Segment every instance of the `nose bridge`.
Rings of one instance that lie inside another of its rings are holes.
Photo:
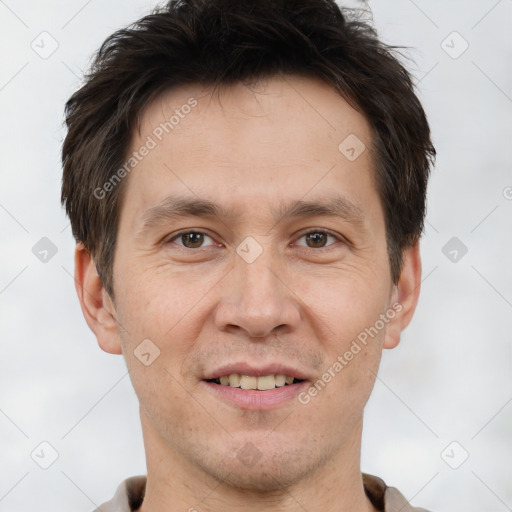
[[[284,283],[284,279],[279,274],[281,266],[275,251],[270,245],[248,236],[238,247],[233,266],[233,271],[229,273],[228,285],[225,289],[218,312],[217,321],[220,327],[237,326],[243,329],[250,337],[264,337],[271,333],[273,329],[285,325],[289,327],[295,326],[300,318],[296,303],[293,299],[293,295]]]
[[[261,254],[255,246],[250,246],[249,259],[245,258],[245,255],[240,255],[245,245],[241,244],[237,251],[239,257],[235,264],[235,272],[238,276],[241,287],[241,299],[249,301],[256,307],[260,302],[263,306],[276,298],[276,294],[282,294],[280,278],[277,269],[279,266],[275,254],[270,244],[265,247],[261,246]]]

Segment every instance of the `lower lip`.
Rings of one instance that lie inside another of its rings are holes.
[[[257,390],[246,390],[225,385],[221,385],[206,381],[202,381],[212,392],[222,399],[239,408],[257,410],[263,410],[275,408],[296,397],[302,390],[308,386],[308,381],[303,381],[298,383],[275,388],[274,389],[261,391]]]

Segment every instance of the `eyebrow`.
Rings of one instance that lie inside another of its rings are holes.
[[[148,230],[163,223],[167,223],[179,218],[194,217],[215,217],[227,219],[233,219],[240,215],[240,212],[232,208],[228,208],[209,200],[195,197],[171,195],[158,204],[146,210],[142,216],[142,231]],[[362,209],[341,195],[335,196],[312,201],[296,200],[290,203],[271,208],[271,212],[276,221],[298,218],[305,218],[315,216],[334,216],[361,228],[365,227],[365,217]]]

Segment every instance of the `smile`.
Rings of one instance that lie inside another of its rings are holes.
[[[294,384],[303,381],[293,377],[279,374],[277,375],[253,376],[249,375],[241,375],[236,373],[207,380],[209,382],[224,386],[229,386],[235,388],[240,388],[246,390],[254,390],[265,391]]]

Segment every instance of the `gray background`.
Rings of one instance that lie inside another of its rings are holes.
[[[378,31],[386,42],[415,48],[406,52],[416,62],[409,65],[418,82],[419,93],[429,117],[439,158],[429,188],[428,222],[422,244],[424,279],[417,313],[397,349],[385,352],[375,389],[367,408],[361,468],[398,487],[413,504],[437,511],[512,511],[512,273],[510,269],[512,209],[511,135],[512,91],[512,0],[394,0],[369,1]],[[0,285],[0,511],[48,510],[86,512],[111,497],[118,483],[129,475],[146,473],[137,402],[121,357],[102,353],[82,317],[73,284],[73,240],[67,220],[59,204],[61,172],[59,154],[63,135],[63,104],[77,86],[90,57],[108,34],[146,13],[156,3],[148,1],[30,1],[0,0],[2,63],[0,71],[0,132],[2,185],[0,191],[1,254]],[[47,241],[39,242],[46,236],[58,251],[53,255]]]

